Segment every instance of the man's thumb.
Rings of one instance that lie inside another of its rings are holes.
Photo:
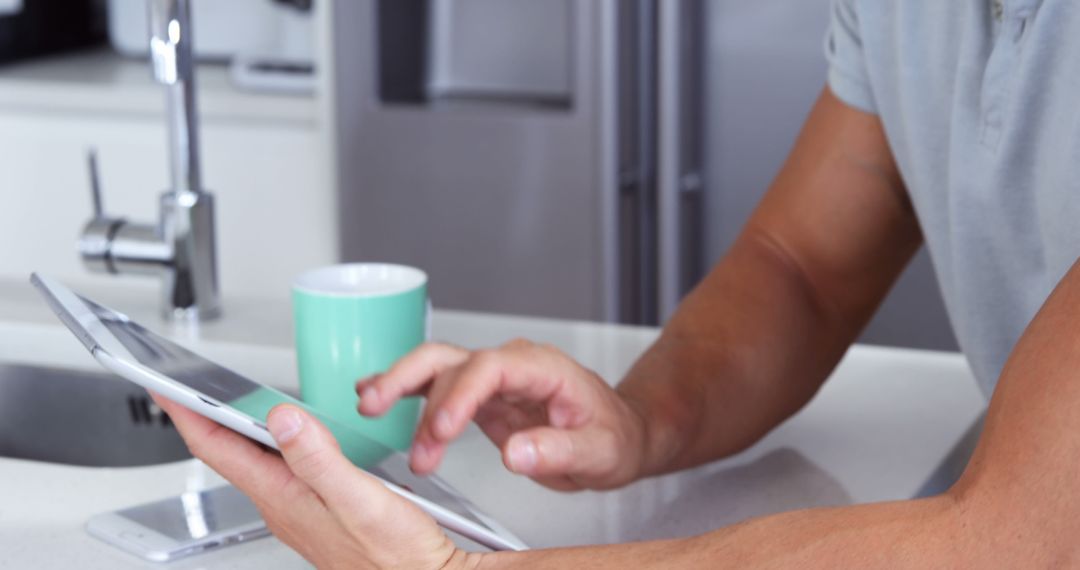
[[[544,477],[585,473],[604,468],[612,463],[612,445],[604,445],[601,435],[595,430],[586,429],[578,430],[570,430],[543,426],[516,433],[508,438],[503,448],[503,460],[507,468],[514,472],[532,477]]]
[[[337,442],[328,430],[314,418],[296,406],[285,404],[273,408],[267,418],[267,425],[291,471],[326,501],[341,504],[356,502],[363,496],[363,488],[369,485],[380,485],[373,478],[361,472],[343,455]]]

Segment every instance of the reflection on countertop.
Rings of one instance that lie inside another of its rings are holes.
[[[618,542],[691,536],[756,517],[800,509],[851,504],[851,498],[838,480],[796,450],[789,448],[779,448],[747,464],[713,470],[707,469],[692,472],[670,489],[664,489],[664,481],[628,489],[611,498],[622,507],[617,538]]]

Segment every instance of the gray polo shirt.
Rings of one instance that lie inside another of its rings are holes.
[[[834,0],[831,26],[825,45],[830,64],[828,83],[834,94],[848,105],[879,115],[917,213],[956,335],[984,392],[989,396],[1011,348],[1057,282],[1080,255],[1080,0]]]

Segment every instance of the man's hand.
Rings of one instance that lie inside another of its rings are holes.
[[[497,349],[471,352],[461,348],[440,344],[426,344],[398,362],[388,372],[358,382],[356,388],[360,397],[359,412],[369,416],[380,416],[404,395],[427,394],[428,403],[419,425],[411,453],[411,466],[419,475],[434,471],[443,457],[448,443],[460,435],[472,419],[502,451],[503,461],[509,470],[528,476],[553,489],[566,490],[614,488],[630,482],[639,475],[645,449],[643,420],[636,410],[597,375],[554,348],[516,340]]]
[[[318,568],[415,568],[420,569],[454,567],[465,563],[468,556],[457,548],[431,518],[414,505],[392,493],[376,479],[353,465],[341,454],[337,442],[319,422],[295,406],[281,405],[272,410],[266,422],[282,453],[282,457],[265,450],[246,438],[158,395],[153,398],[169,415],[193,453],[252,499],[274,534]]]

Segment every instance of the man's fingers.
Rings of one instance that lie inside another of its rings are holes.
[[[165,397],[153,391],[147,391],[154,401],[168,416],[183,436],[198,436],[212,431],[216,423]]]
[[[365,508],[370,512],[385,496],[387,492],[376,479],[358,469],[343,455],[337,442],[327,429],[315,419],[297,406],[282,404],[272,409],[267,418],[267,425],[281,450],[284,459],[292,473],[313,489],[334,511],[339,507],[358,512]]]
[[[507,399],[524,402],[545,402],[552,399],[560,389],[572,389],[573,382],[564,381],[578,371],[565,369],[561,361],[549,358],[542,348],[515,346],[509,349],[480,352],[453,373],[453,378],[439,379],[440,383],[449,385],[441,394],[431,394],[418,430],[429,432],[435,440],[447,442],[459,436],[481,407],[497,394]],[[557,399],[573,401],[572,396]]]
[[[474,421],[480,428],[497,447],[501,448],[507,439],[516,431],[543,424],[543,420],[541,414],[531,415],[520,407],[507,403],[498,397],[494,397],[477,410]]]
[[[396,363],[385,373],[357,382],[356,391],[360,398],[358,409],[363,415],[382,415],[400,398],[417,392],[434,379],[439,373],[447,368],[459,365],[468,358],[470,352],[459,347],[438,343],[428,343],[411,352]]]
[[[306,552],[310,545],[294,532],[293,525],[321,528],[326,517],[334,516],[312,488],[292,472],[282,457],[261,447],[239,434],[151,391],[152,398],[168,413],[193,453],[251,499],[276,536],[300,552]],[[286,520],[292,524],[281,525]]]
[[[265,450],[246,437],[156,393],[150,392],[153,399],[169,416],[193,454],[246,494],[263,497],[281,495],[281,488],[291,477],[290,471],[280,457]]]
[[[542,347],[523,342],[513,342],[497,350],[475,352],[462,365],[444,370],[435,381],[428,397],[428,402],[417,428],[416,440],[411,451],[411,467],[419,474],[430,473],[437,467],[448,443],[459,436],[485,405],[490,404],[496,397],[515,402],[519,407],[529,402],[547,406],[552,424],[558,427],[569,427],[572,420],[586,415],[574,407],[582,406],[579,382],[569,381],[573,376],[588,373],[576,367],[567,367],[565,360],[552,357],[552,353]],[[498,425],[486,422],[492,435],[500,437]]]
[[[615,448],[611,442],[605,442],[606,432],[594,429],[578,430],[568,430],[544,426],[516,433],[508,438],[502,449],[504,463],[509,470],[529,477],[542,478],[566,475],[570,476],[581,474],[595,475],[612,468],[618,460],[612,454]]]
[[[437,468],[441,462],[445,454],[447,447],[446,443],[433,440],[430,436],[424,433],[418,433],[414,440],[410,453],[410,468],[415,474],[423,476],[433,473]]]

